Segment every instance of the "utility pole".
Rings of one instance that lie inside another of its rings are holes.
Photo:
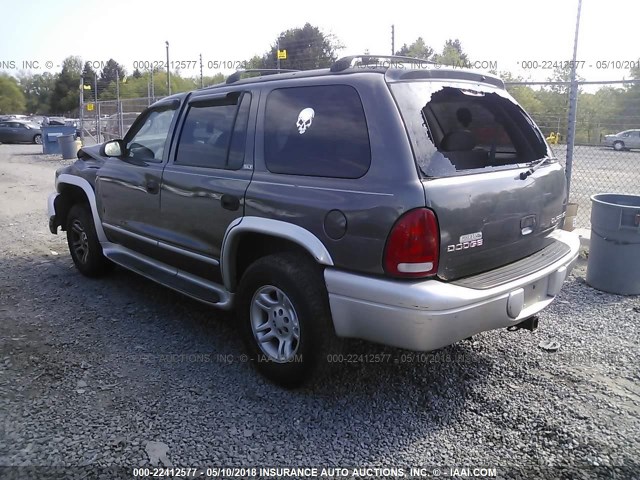
[[[202,55],[201,53],[199,57],[200,63],[200,88],[203,88],[203,66]]]
[[[395,27],[393,24],[391,27],[391,55],[395,55]]]
[[[84,116],[83,112],[84,100],[84,78],[81,74],[80,83],[79,108],[80,134],[81,141],[84,145]]]
[[[277,68],[279,71],[280,67],[280,63],[279,52],[280,51],[279,44],[279,39],[278,37],[277,44],[277,50],[276,54],[277,60]]]
[[[569,196],[572,172],[573,153],[575,142],[575,133],[577,110],[578,85],[576,79],[576,65],[578,42],[580,20],[582,0],[578,0],[578,9],[576,23],[573,54],[573,61],[571,67],[571,82],[569,104],[567,139],[566,166],[567,186],[567,199]]]
[[[100,113],[100,104],[98,100],[98,91],[97,72],[94,76],[94,95],[95,99],[96,117],[96,131],[97,143],[101,143],[100,140],[101,136]]]
[[[152,67],[150,71],[151,81],[151,102],[155,101],[155,94],[154,75],[154,71]]]
[[[169,43],[170,42],[166,41],[166,54],[167,68],[166,66],[167,72],[167,81],[168,95],[171,95],[171,84],[170,75],[169,54]]]
[[[120,89],[119,85],[120,81],[119,77],[119,73],[116,69],[116,98],[117,102],[116,105],[116,110],[118,121],[118,134],[119,132],[118,138],[122,138],[123,130],[123,126],[122,111],[120,99]]]

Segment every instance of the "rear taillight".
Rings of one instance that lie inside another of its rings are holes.
[[[426,208],[418,208],[404,214],[397,220],[392,229],[387,240],[384,257],[384,267],[387,274],[394,276],[412,278],[429,276],[437,274],[439,253],[439,231],[437,219],[433,211]]]

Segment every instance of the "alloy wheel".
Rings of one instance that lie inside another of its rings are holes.
[[[253,335],[262,352],[271,360],[278,363],[290,362],[294,359],[300,345],[300,326],[297,314],[288,296],[276,286],[266,285],[257,290],[252,298],[250,314],[250,319]]]

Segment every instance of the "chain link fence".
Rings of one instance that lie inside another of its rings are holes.
[[[571,188],[569,202],[578,205],[574,223],[575,228],[590,228],[591,197],[595,194],[608,192],[640,195],[640,107],[631,110],[632,114],[621,114],[614,111],[598,112],[591,108],[581,108],[581,93],[578,100],[575,143],[573,150]],[[85,144],[99,143],[124,136],[131,125],[140,113],[161,97],[143,97],[143,98],[98,101],[90,101],[83,104],[80,122]],[[559,96],[553,107],[555,111],[531,111],[517,93],[511,91],[529,112],[544,134],[557,158],[566,166],[567,152],[566,135],[568,124],[569,94]],[[507,85],[508,89],[515,85],[519,87],[531,85],[540,90],[557,88],[557,82],[542,83],[515,82]],[[605,135],[620,134],[620,139],[608,141]],[[623,132],[634,130],[627,138]],[[613,144],[617,141],[623,142],[622,147]],[[605,87],[620,87],[614,84]]]
[[[150,105],[161,97],[144,97],[131,99],[91,101],[83,103],[80,119],[81,129],[84,144],[90,144],[101,143],[110,140],[123,137],[139,114]]]
[[[590,228],[591,196],[600,193],[620,193],[640,195],[640,83],[626,80],[607,82],[578,82],[581,88],[591,89],[590,93],[580,92],[577,97],[577,110],[575,126],[575,140],[573,148],[569,202],[578,207],[573,224],[575,228]],[[507,88],[527,109],[545,136],[557,158],[566,166],[568,146],[566,142],[569,118],[569,82],[513,82],[507,84]],[[533,105],[529,108],[516,88],[528,88],[528,94],[535,99],[544,101],[544,95],[556,95],[554,104],[544,109]]]

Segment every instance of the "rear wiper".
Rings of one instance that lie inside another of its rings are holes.
[[[544,158],[532,166],[526,171],[520,173],[520,180],[524,180],[538,169],[545,163],[548,161],[558,160],[557,159],[556,157],[544,157]]]

